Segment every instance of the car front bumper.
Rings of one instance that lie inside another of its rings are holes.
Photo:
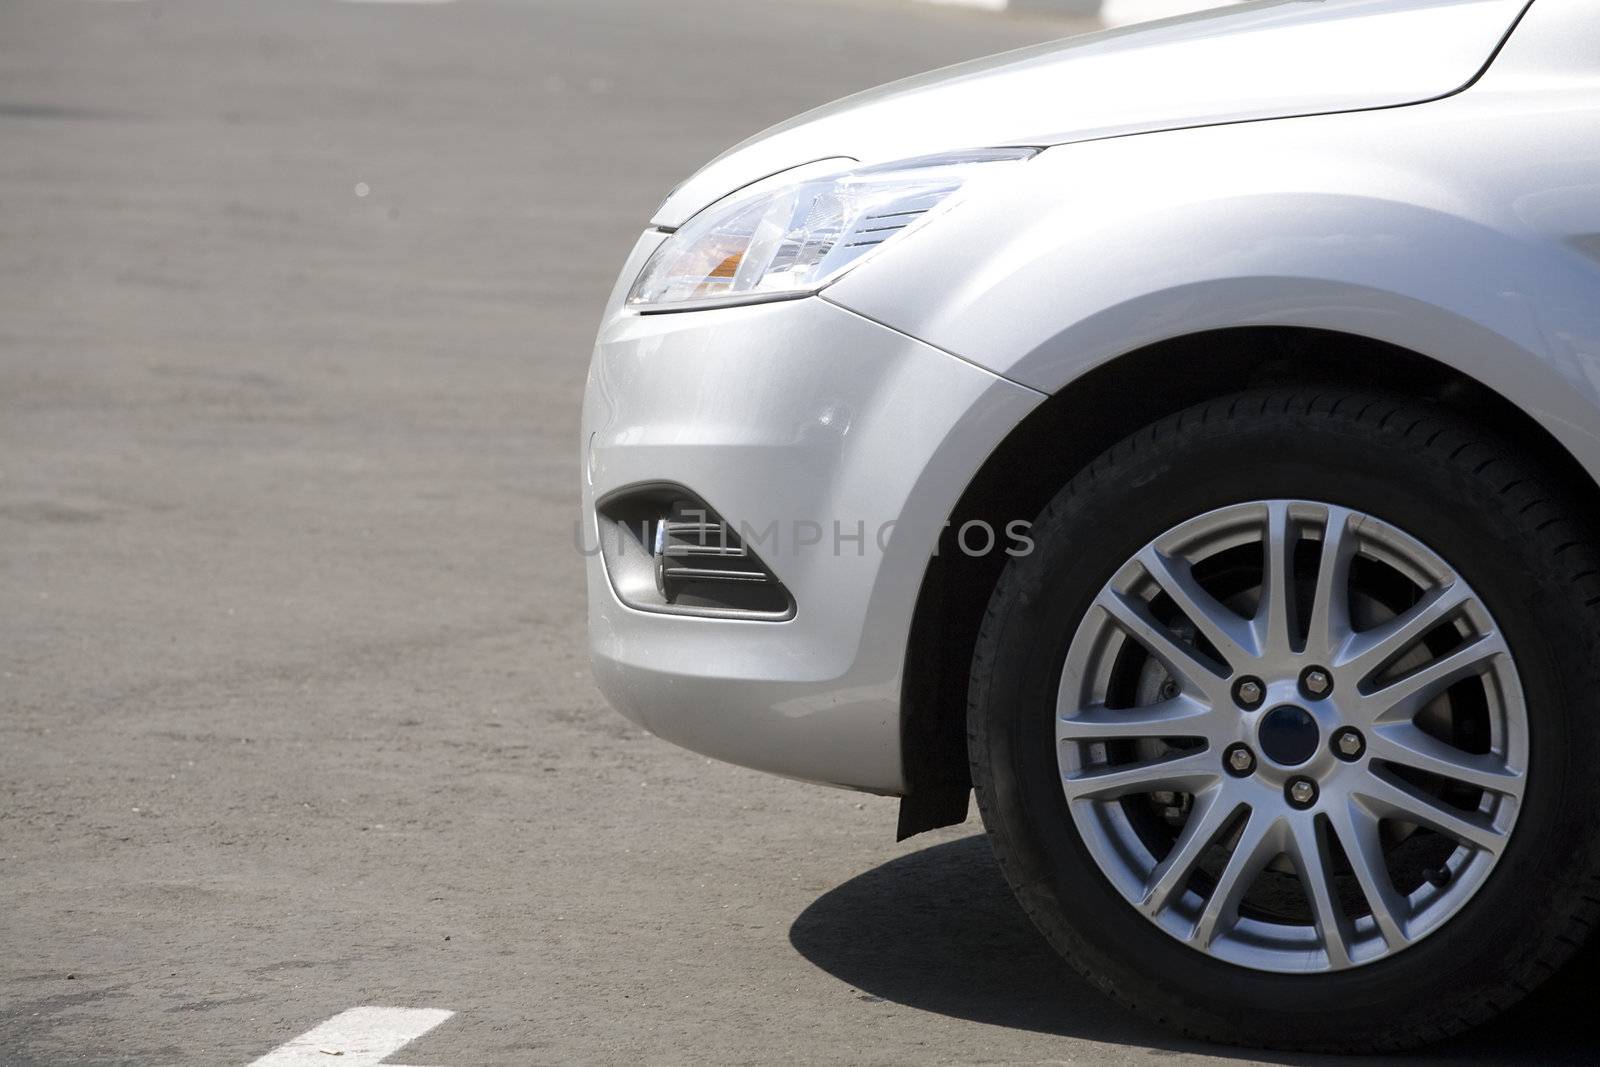
[[[905,792],[900,743],[900,680],[911,621],[923,574],[948,517],[980,464],[1043,396],[818,297],[682,313],[641,315],[620,310],[622,292],[660,236],[643,237],[607,310],[590,367],[582,424],[583,509],[579,543],[587,558],[590,643],[595,677],[614,708],[664,739],[717,758],[792,777],[886,793]],[[776,538],[757,551],[794,597],[795,613],[786,621],[706,618],[639,610],[620,601],[596,546],[602,531],[595,504],[629,487],[669,482],[690,489],[732,525],[777,529]]]

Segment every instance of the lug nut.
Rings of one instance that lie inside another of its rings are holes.
[[[1301,688],[1308,696],[1319,698],[1324,696],[1331,691],[1333,683],[1330,674],[1325,670],[1319,667],[1311,667],[1304,671],[1301,678]]]
[[[1364,752],[1364,740],[1358,730],[1351,728],[1343,728],[1335,733],[1333,737],[1333,748],[1336,755],[1345,760],[1355,760]]]
[[[1225,760],[1229,771],[1239,776],[1248,775],[1253,771],[1255,766],[1255,757],[1248,747],[1240,744],[1231,747],[1226,754]]]
[[[1286,794],[1290,803],[1297,808],[1308,808],[1316,801],[1318,793],[1315,783],[1306,778],[1295,778],[1290,781],[1286,788]]]
[[[1265,696],[1265,688],[1259,679],[1247,676],[1239,680],[1234,687],[1234,697],[1238,705],[1247,710],[1254,710],[1260,706]]]

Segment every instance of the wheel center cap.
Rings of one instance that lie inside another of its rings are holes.
[[[1316,721],[1305,709],[1294,705],[1281,705],[1267,712],[1258,726],[1258,741],[1263,755],[1277,765],[1292,767],[1305,763],[1316,753],[1319,743],[1319,731]]]

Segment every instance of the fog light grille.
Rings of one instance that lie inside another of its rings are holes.
[[[598,507],[601,549],[614,588],[623,602],[640,609],[678,614],[782,620],[793,616],[795,607],[789,592],[753,551],[743,544],[736,531],[698,497],[679,486],[654,486],[608,497]]]

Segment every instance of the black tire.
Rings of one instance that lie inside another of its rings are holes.
[[[1586,941],[1600,913],[1600,856],[1594,819],[1600,808],[1600,556],[1586,520],[1506,442],[1442,409],[1400,397],[1310,389],[1250,392],[1205,403],[1143,429],[1103,454],[1059,492],[1033,525],[1034,552],[1011,561],[992,596],[975,651],[969,698],[969,755],[978,804],[998,861],[1025,910],[1055,949],[1098,988],[1142,1015],[1190,1036],[1230,1044],[1334,1052],[1393,1050],[1429,1043],[1479,1024],[1524,997]],[[1330,973],[1277,975],[1232,965],[1183,945],[1133,909],[1102,874],[1081,840],[1060,786],[1053,729],[1056,690],[1067,645],[1090,602],[1119,566],[1159,533],[1215,507],[1274,497],[1310,498],[1360,508],[1421,537],[1473,584],[1511,644],[1526,692],[1530,735],[1527,789],[1510,844],[1482,887],[1443,930],[1370,965]]]

